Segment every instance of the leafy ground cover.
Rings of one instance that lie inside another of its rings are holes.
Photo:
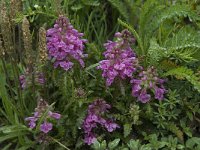
[[[196,0],[173,0],[169,1],[161,0],[42,0],[0,0],[0,7],[0,101],[0,149],[5,150],[82,150],[86,149],[107,150],[200,150],[200,37],[200,3]]]

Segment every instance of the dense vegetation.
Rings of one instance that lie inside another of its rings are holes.
[[[0,0],[0,7],[0,118],[0,149],[5,150],[33,150],[60,150],[64,149],[71,150],[82,150],[86,149],[103,150],[174,150],[178,149],[189,150],[200,150],[200,13],[200,1],[194,0],[69,0]]]

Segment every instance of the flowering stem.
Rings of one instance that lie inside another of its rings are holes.
[[[134,35],[138,42],[140,48],[142,52],[142,55],[145,55],[145,51],[143,46],[142,41],[139,36],[137,32],[129,25],[123,21],[119,19],[118,20],[119,24],[120,24],[125,27]]]
[[[57,140],[52,137],[51,138],[52,140],[57,143],[62,147],[67,150],[71,150],[70,149],[61,143]]]
[[[51,104],[41,117],[39,121],[37,127],[36,125],[36,130],[35,135],[39,130],[40,126],[42,123],[42,121],[44,121],[46,116],[47,116],[48,113],[51,109],[55,103]]]

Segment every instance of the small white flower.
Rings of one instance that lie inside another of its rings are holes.
[[[40,6],[36,4],[34,6],[36,9]]]

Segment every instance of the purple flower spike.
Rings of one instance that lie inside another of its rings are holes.
[[[45,114],[48,108],[49,110],[49,106],[47,102],[42,99],[40,99],[40,101],[38,103],[37,107],[35,108],[35,112],[32,114],[35,114],[31,117],[24,118],[26,119],[24,120],[29,122],[28,124],[31,129],[35,128],[38,120],[44,115],[44,112]],[[48,133],[53,128],[53,124],[49,122],[46,121],[51,121],[51,119],[50,118],[58,120],[62,117],[61,116],[59,113],[55,113],[51,111],[50,110],[47,114],[47,115],[44,119],[45,121],[40,126],[40,131],[45,132],[43,133]]]
[[[88,144],[89,145],[93,144],[96,140],[96,138],[94,134],[90,132],[90,133],[85,135],[84,142]]]
[[[24,74],[20,75],[19,79],[21,88],[24,89],[28,86],[31,85],[32,81],[32,74],[28,68],[27,68]],[[35,83],[39,85],[44,85],[45,83],[45,78],[43,73],[36,71],[34,75]]]
[[[146,70],[148,71],[143,71],[138,75],[139,79],[133,79],[131,80],[132,86],[132,96],[137,97],[139,102],[145,103],[149,102],[151,98],[151,97],[150,93],[146,93],[151,91],[155,96],[154,95],[155,99],[162,100],[164,99],[164,94],[168,91],[164,88],[163,84],[165,80],[159,78],[156,69],[154,67],[150,67]]]
[[[163,100],[164,96],[163,96],[166,91],[165,89],[161,88],[159,88],[155,87],[155,99],[162,100]]]
[[[139,96],[138,99],[140,101],[143,103],[145,103],[149,102],[151,98],[150,94],[147,94],[146,90],[142,90],[142,91]]]
[[[96,68],[103,70],[102,77],[106,78],[106,85],[109,86],[114,82],[115,78],[119,77],[121,79],[131,78],[133,73],[137,71],[137,69],[141,68],[138,63],[138,59],[137,59],[135,54],[132,49],[131,50],[130,44],[134,43],[134,39],[128,30],[123,30],[120,34],[118,31],[115,35],[115,36],[117,39],[115,42],[111,41],[109,41],[106,43],[104,45],[106,49],[107,50],[103,53],[105,57],[105,60],[100,61],[99,63],[100,65]]]
[[[108,131],[109,132],[114,132],[112,131],[116,130],[116,128],[119,128],[119,125],[115,123],[111,120],[108,120],[107,122],[106,120],[105,127]]]
[[[59,16],[59,17],[56,21],[54,27],[48,30],[47,33],[47,46],[50,59],[51,59],[55,60],[54,65],[55,68],[60,67],[66,71],[67,71],[72,68],[74,64],[75,63],[71,62],[75,60],[79,62],[82,67],[84,67],[84,63],[83,58],[87,57],[87,55],[83,53],[84,47],[85,47],[84,44],[88,41],[84,39],[82,39],[83,33],[79,33],[76,29],[75,30],[71,24],[70,25],[69,19],[63,16]]]
[[[44,123],[40,125],[40,130],[45,133],[47,133],[51,130],[52,130],[53,125],[51,124],[53,123],[49,123],[45,121]]]
[[[105,100],[99,99],[98,99],[92,103],[88,108],[88,114],[85,119],[83,123],[83,127],[85,134],[84,142],[88,144],[89,145],[93,143],[96,139],[96,137],[94,133],[93,134],[93,129],[98,127],[99,124],[102,127],[106,128],[108,132],[112,132],[118,128],[120,127],[110,119],[105,119],[107,118],[103,117],[106,112],[112,107],[104,101]]]

